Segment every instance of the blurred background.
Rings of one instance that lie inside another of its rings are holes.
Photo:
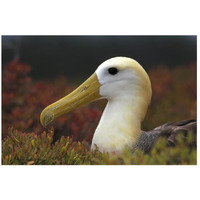
[[[197,104],[196,95],[196,84],[197,36],[2,36],[2,124],[3,138],[7,136],[7,131],[10,126],[24,132],[32,132],[39,134],[45,130],[41,125],[39,121],[39,117],[41,112],[46,106],[64,96],[74,89],[90,75],[91,75],[100,64],[107,59],[117,56],[125,56],[133,58],[139,62],[145,69],[149,75],[152,83],[153,94],[152,101],[142,126],[144,130],[149,130],[166,122],[193,118],[196,119],[196,108]],[[90,143],[95,129],[103,111],[106,101],[98,101],[70,113],[56,120],[49,128],[55,130],[55,140],[63,135],[67,136],[71,136],[76,140],[85,140]]]
[[[35,78],[50,78],[60,75],[65,75],[72,80],[75,78],[90,75],[97,67],[97,66],[107,59],[117,56],[127,56],[136,59],[146,70],[157,65],[164,64],[171,68],[172,68],[178,65],[186,65],[196,60],[196,36],[2,36],[2,44],[3,66],[7,63],[17,57],[22,62],[31,65],[32,69],[31,76]]]

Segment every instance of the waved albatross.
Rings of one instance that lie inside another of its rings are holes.
[[[158,127],[149,132],[141,131],[141,123],[143,120],[151,100],[152,92],[150,79],[145,71],[139,63],[131,58],[123,57],[114,57],[104,62],[100,65],[92,76],[91,76],[75,90],[67,96],[48,106],[42,111],[40,118],[41,124],[45,127],[56,118],[85,104],[100,99],[106,98],[108,101],[102,116],[94,134],[91,147],[93,149],[98,147],[99,151],[120,154],[126,146],[133,149],[138,148],[146,152],[150,150],[156,140],[161,136],[167,136],[168,141],[175,142],[175,135],[180,132],[185,132],[192,131],[196,133],[196,120],[186,120],[178,122],[171,122]]]

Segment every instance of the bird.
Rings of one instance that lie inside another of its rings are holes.
[[[100,64],[94,73],[76,89],[66,96],[48,106],[41,112],[40,119],[41,124],[46,128],[48,124],[60,116],[91,102],[102,99],[107,99],[107,104],[104,110],[98,125],[94,133],[91,146],[91,149],[97,149],[101,152],[105,152],[117,154],[122,154],[125,148],[131,148],[132,150],[139,149],[145,152],[149,152],[159,137],[166,136],[169,143],[174,144],[176,140],[176,135],[181,132],[187,133],[191,131],[196,133],[196,120],[185,120],[177,122],[169,122],[150,131],[141,131],[141,124],[146,114],[149,105],[151,101],[152,93],[151,81],[147,73],[141,65],[134,59],[127,57],[118,56],[109,59]]]

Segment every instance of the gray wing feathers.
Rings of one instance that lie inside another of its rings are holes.
[[[146,152],[150,151],[153,145],[159,137],[166,137],[169,144],[176,144],[176,138],[177,134],[182,133],[186,136],[187,136],[188,132],[191,132],[195,134],[197,133],[197,124],[196,120],[182,120],[184,121],[174,122],[170,122],[160,126],[148,132],[142,131],[141,134],[138,139],[133,148],[133,150],[137,148],[138,148]]]

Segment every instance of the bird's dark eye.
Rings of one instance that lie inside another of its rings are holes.
[[[118,69],[113,67],[108,69],[109,74],[114,75],[118,73]]]

